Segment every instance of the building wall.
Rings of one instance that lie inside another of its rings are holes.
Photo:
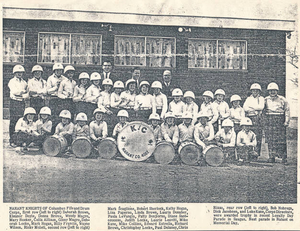
[[[3,29],[13,31],[25,31],[25,57],[24,66],[26,70],[25,78],[31,77],[31,68],[37,62],[38,32],[60,32],[73,33],[102,34],[102,54],[114,54],[114,35],[159,36],[172,37],[176,37],[176,54],[186,54],[186,56],[178,56],[176,59],[176,68],[172,68],[173,80],[184,90],[193,90],[198,97],[206,90],[210,90],[214,91],[218,88],[223,88],[228,95],[227,100],[233,94],[239,94],[244,100],[249,93],[249,88],[252,83],[259,82],[264,90],[269,82],[273,81],[277,82],[280,87],[280,94],[285,95],[285,84],[286,66],[285,57],[275,56],[270,56],[270,54],[285,54],[286,38],[285,32],[281,31],[254,30],[236,29],[210,28],[200,28],[192,27],[190,32],[178,32],[178,27],[170,26],[153,26],[112,24],[112,31],[108,31],[108,27],[101,27],[101,23],[50,21],[21,20],[3,19]],[[248,56],[247,65],[247,70],[215,70],[193,69],[188,69],[188,38],[224,39],[247,40],[247,52]],[[7,84],[12,75],[13,64],[4,63],[3,67],[4,107],[8,107],[8,102],[7,98],[9,95]],[[161,80],[162,74],[165,68],[145,68],[141,67],[141,73],[143,77],[151,82],[155,80]],[[114,70],[119,76],[121,80],[125,81],[131,76],[130,72],[133,67],[115,67]],[[89,74],[95,71],[101,72],[101,66],[89,66],[75,65],[76,71],[76,76],[83,71],[87,71]],[[44,77],[45,79],[52,74],[52,65],[46,64],[42,64],[44,71]],[[107,56],[109,60],[113,61],[113,57]],[[263,96],[267,92],[263,90]]]

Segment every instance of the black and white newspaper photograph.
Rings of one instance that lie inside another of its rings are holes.
[[[298,99],[299,45],[299,0],[143,0],[139,1],[55,0],[1,1],[0,47],[1,51],[1,144],[0,230],[87,230],[92,231],[127,230],[300,230],[298,128],[299,103]]]

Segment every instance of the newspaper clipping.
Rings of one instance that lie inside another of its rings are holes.
[[[295,0],[211,1],[186,0],[124,1],[116,0],[101,2],[92,0],[80,1],[31,1],[10,0],[2,3],[1,40],[2,86],[2,122],[1,195],[0,218],[1,230],[88,230],[95,231],[118,230],[300,230],[298,135],[299,2]]]

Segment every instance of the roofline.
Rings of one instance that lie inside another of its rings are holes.
[[[295,25],[295,20],[269,19],[242,18],[236,17],[222,17],[204,16],[182,15],[173,15],[151,14],[138,13],[116,12],[94,11],[74,10],[39,8],[4,7],[3,8],[3,18],[12,19],[50,20],[67,21],[99,22],[120,23],[129,24],[150,25],[173,26],[207,27],[229,28],[244,29],[275,30],[290,31],[294,31]],[[112,20],[106,20],[110,18]]]

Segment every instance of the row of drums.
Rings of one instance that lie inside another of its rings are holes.
[[[121,130],[118,136],[117,140],[109,137],[101,140],[98,145],[97,150],[100,157],[104,159],[112,159],[117,155],[118,151],[125,158],[131,161],[144,161],[153,155],[157,163],[164,164],[169,164],[175,159],[175,147],[169,142],[163,141],[156,143],[153,131],[146,123],[139,121],[135,121],[130,123]],[[224,155],[222,149],[214,145],[210,145],[202,152],[200,148],[193,142],[186,141],[181,143],[178,149],[178,153],[182,162],[188,165],[193,165],[197,164],[203,154],[203,156],[208,165],[215,166],[220,166],[224,161]],[[67,149],[67,142],[65,138],[57,135],[47,137],[43,144],[43,150],[46,155],[51,156],[59,156]],[[87,158],[92,152],[93,146],[88,138],[84,137],[80,137],[73,141],[71,148],[74,155],[79,158]]]

